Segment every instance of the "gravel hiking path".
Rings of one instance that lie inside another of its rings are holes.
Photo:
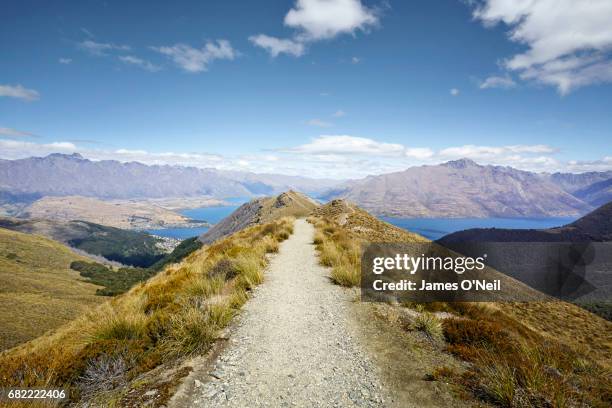
[[[299,219],[295,221],[294,234],[281,244],[279,253],[272,258],[265,275],[265,282],[256,289],[253,298],[248,301],[232,330],[229,342],[209,369],[194,370],[183,390],[178,393],[169,405],[175,407],[372,407],[388,406],[389,397],[386,390],[382,387],[377,369],[359,345],[357,328],[350,316],[352,296],[350,292],[332,284],[328,279],[329,270],[319,265],[313,241],[314,227],[304,220]]]

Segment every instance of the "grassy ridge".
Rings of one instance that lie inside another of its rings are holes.
[[[102,256],[107,259],[128,265],[139,267],[149,267],[163,258],[165,254],[157,247],[159,239],[144,232],[125,230],[84,221],[61,221],[46,219],[21,219],[0,217],[0,227],[25,233],[41,235],[92,254]]]
[[[215,341],[220,330],[225,327],[249,296],[249,291],[263,280],[263,271],[267,261],[266,254],[278,251],[278,244],[292,233],[293,221],[285,218],[260,226],[254,226],[192,253],[180,264],[170,266],[152,278],[68,324],[55,332],[18,347],[0,356],[0,383],[24,387],[45,386],[66,387],[70,392],[70,400],[84,402],[97,406],[129,405],[135,395],[142,395],[147,388],[143,376],[159,365],[175,366],[188,357],[206,352]],[[154,387],[169,396],[173,378],[164,378],[165,383]],[[187,374],[183,369],[175,372],[177,378]]]
[[[451,382],[463,388],[473,398],[504,407],[564,407],[583,406],[608,407],[612,400],[612,385],[610,374],[612,343],[612,324],[573,305],[563,302],[532,303],[515,304],[505,303],[436,303],[399,305],[395,308],[409,308],[410,312],[401,315],[413,316],[400,324],[404,329],[421,331],[433,341],[442,342],[446,351],[469,363],[468,369],[458,373],[447,367],[439,367],[429,375],[429,379]],[[364,227],[352,225],[350,215],[331,213],[323,207],[318,215],[309,219],[316,227],[314,242],[318,248],[321,264],[331,268],[331,279],[337,284],[349,287],[360,285],[361,243],[385,240],[383,228],[377,228],[377,234],[363,234]],[[401,242],[391,239],[385,242]]]
[[[68,247],[40,236],[25,234],[0,228],[0,323],[0,351],[39,336],[48,330],[53,329],[71,320],[79,314],[103,301],[100,297],[95,296],[95,292],[99,287],[82,281],[77,272],[70,270],[69,266],[72,261],[86,259],[71,251]]]

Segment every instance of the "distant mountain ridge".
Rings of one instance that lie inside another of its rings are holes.
[[[189,196],[208,196],[220,198],[233,197],[250,197],[265,194],[278,193],[291,189],[305,191],[315,195],[337,184],[337,181],[308,179],[304,177],[258,174],[253,173],[168,165],[147,165],[136,162],[124,163],[112,160],[94,161],[86,159],[77,153],[71,155],[61,154],[52,154],[45,157],[33,157],[15,160],[0,160],[0,192],[14,196],[58,196],[75,195],[107,199],[180,197]]]
[[[565,190],[570,189],[574,191],[612,176],[612,172],[604,173],[584,173],[587,175],[539,174],[503,166],[480,165],[467,158],[436,165],[413,167],[403,171],[376,176],[370,176],[363,179],[347,182],[340,188],[330,192],[323,198],[332,199],[339,198],[348,200],[377,215],[401,217],[529,217],[578,216],[593,209],[593,205]]]

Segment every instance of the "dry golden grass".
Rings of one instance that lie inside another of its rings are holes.
[[[610,370],[612,351],[612,323],[572,304],[559,302],[490,303],[447,303],[407,304],[402,306],[417,309],[418,314],[406,328],[421,330],[433,338],[444,338],[448,351],[458,358],[470,362],[469,369],[463,373],[445,370],[431,375],[432,380],[443,378],[454,382],[470,392],[472,396],[485,402],[504,407],[568,407],[581,406],[608,407],[612,401],[612,386]],[[314,242],[319,252],[321,263],[332,268],[332,281],[345,286],[358,286],[360,277],[360,245],[369,242],[413,242],[423,239],[415,234],[398,232],[396,228],[377,220],[358,208],[343,202],[333,202],[315,211],[309,220],[316,228]],[[447,312],[457,317],[440,321],[433,312]]]
[[[347,287],[358,286],[360,283],[361,248],[358,241],[350,239],[348,235],[328,221],[315,218],[308,219],[316,228],[315,236],[313,241],[319,253],[319,260],[322,265],[332,268],[330,277],[334,283]]]
[[[154,277],[54,331],[8,351],[0,355],[0,384],[19,386],[51,386],[68,388],[72,401],[87,401],[102,405],[106,405],[121,398],[138,376],[164,363],[171,363],[207,351],[216,339],[220,330],[227,326],[237,311],[248,298],[250,289],[263,281],[267,253],[276,251],[279,243],[289,236],[292,230],[293,219],[284,218],[265,225],[253,226],[191,254],[182,263],[170,266]],[[103,381],[104,378],[112,378],[114,382]]]
[[[83,282],[78,273],[69,268],[71,261],[87,259],[72,252],[68,247],[40,236],[25,234],[0,228],[0,323],[0,351],[32,339],[73,319],[79,314],[106,300],[94,294],[99,286]]]

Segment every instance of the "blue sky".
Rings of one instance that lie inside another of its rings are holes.
[[[326,0],[126,2],[115,1],[43,2],[22,0],[4,2],[0,15],[0,158],[17,158],[59,152],[76,152],[93,159],[137,160],[147,163],[176,164],[327,177],[357,177],[468,156],[479,162],[543,171],[579,171],[612,169],[612,63],[610,59],[612,6],[608,0],[592,0],[586,8],[568,0],[399,1]]]

